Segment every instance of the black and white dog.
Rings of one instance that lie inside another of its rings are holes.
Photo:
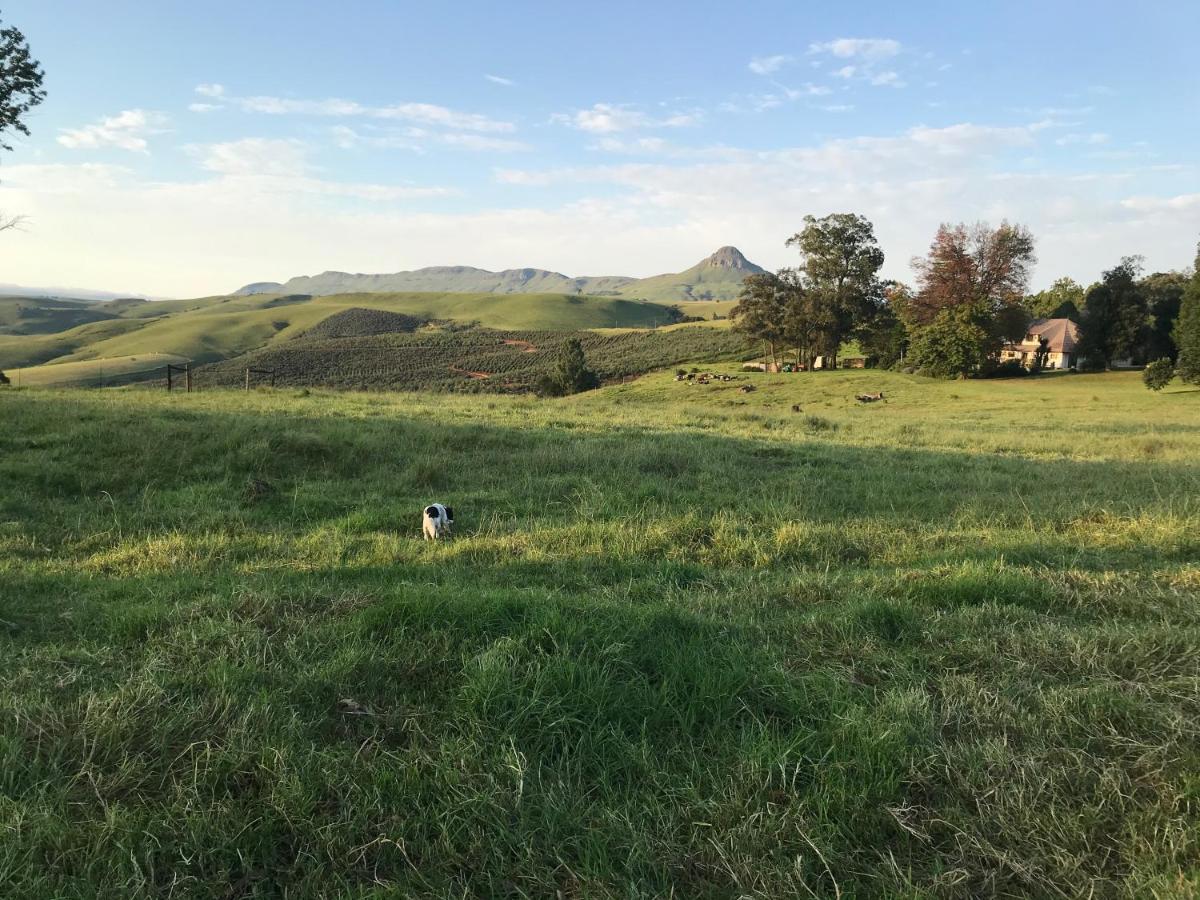
[[[450,535],[450,531],[454,521],[452,508],[439,503],[435,503],[426,507],[423,512],[423,532],[425,540],[439,540]]]

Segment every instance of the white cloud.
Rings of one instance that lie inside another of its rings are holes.
[[[889,70],[873,75],[870,80],[871,84],[877,86],[904,87],[905,83],[896,72]]]
[[[809,44],[809,53],[828,54],[841,58],[857,58],[868,61],[877,61],[896,56],[901,51],[901,45],[898,41],[891,39],[867,38],[840,38],[826,42]]]
[[[115,116],[104,118],[99,122],[76,129],[63,129],[57,139],[59,144],[72,149],[97,149],[110,146],[134,152],[148,153],[147,137],[164,132],[162,126],[166,124],[168,118],[162,113],[138,109],[124,110]]]
[[[330,129],[335,145],[343,149],[365,146],[383,149],[398,149],[421,153],[427,152],[431,145],[441,145],[470,151],[511,153],[532,150],[531,146],[524,142],[471,132],[440,132],[418,127],[408,127],[399,129],[372,127],[364,132],[342,124]]]
[[[205,96],[218,97],[245,112],[272,115],[302,115],[324,117],[358,117],[374,119],[397,120],[467,131],[502,133],[516,131],[516,125],[510,122],[496,120],[484,115],[459,111],[435,104],[411,102],[382,106],[367,106],[356,101],[339,98],[314,99],[281,97],[269,95],[230,96],[221,85],[200,85],[195,90]]]
[[[190,103],[188,107],[189,111],[197,113],[205,113],[219,110],[223,108],[221,105],[200,102]]]
[[[858,67],[851,65],[847,65],[835,70],[833,74],[837,77],[845,79],[853,78],[858,71]]]
[[[224,175],[239,176],[249,175],[279,177],[295,177],[307,174],[311,168],[307,161],[307,147],[302,141],[291,139],[273,139],[249,138],[236,141],[191,147],[193,154],[199,156],[201,168]]]
[[[749,62],[748,67],[750,71],[760,75],[766,75],[776,72],[794,60],[791,55],[772,55],[774,56],[756,57]]]
[[[609,134],[640,129],[666,127],[685,127],[694,125],[702,118],[699,112],[672,113],[659,120],[632,106],[603,103],[596,103],[591,108],[578,110],[570,114],[556,114],[551,120],[592,134]]]
[[[1109,139],[1109,134],[1098,132],[1084,134],[1078,133],[1071,133],[1056,139],[1055,143],[1060,146],[1066,146],[1079,144],[1092,145],[1099,145],[1107,143]]]
[[[485,74],[484,78],[490,82],[504,86],[513,86],[517,83],[511,79],[492,74]]]

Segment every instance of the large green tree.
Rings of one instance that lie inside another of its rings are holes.
[[[794,285],[789,285],[785,276],[764,271],[745,277],[737,305],[729,313],[736,329],[762,341],[767,345],[769,358],[773,364],[777,362],[778,351],[787,336],[789,329],[788,315],[789,295]]]
[[[1023,303],[1031,271],[1036,261],[1034,239],[1026,227],[1003,222],[995,229],[985,223],[941,225],[927,255],[913,260],[919,288],[905,313],[912,337],[912,359],[916,366],[938,373],[966,375],[994,360],[1005,341],[1022,339],[1029,317]],[[923,329],[936,328],[934,335],[921,336]],[[953,351],[950,359],[937,358],[936,354]],[[964,342],[978,341],[974,348],[966,348]]]
[[[1141,257],[1124,257],[1118,265],[1104,272],[1101,281],[1087,291],[1082,317],[1080,354],[1091,368],[1107,367],[1115,360],[1132,358],[1145,337],[1148,311],[1145,294],[1137,281],[1141,266]]]
[[[1085,289],[1068,276],[1058,279],[1047,289],[1026,297],[1025,305],[1033,316],[1040,318],[1069,318],[1078,323],[1085,294]]]
[[[1180,311],[1182,299],[1189,282],[1188,274],[1180,272],[1160,272],[1144,277],[1138,284],[1146,299],[1149,318],[1144,344],[1140,354],[1145,360],[1156,360],[1166,357],[1173,361],[1177,358],[1177,349],[1172,334]]]
[[[1173,330],[1173,339],[1178,351],[1178,358],[1175,370],[1177,376],[1183,381],[1190,384],[1200,384],[1200,246],[1198,250],[1192,275],[1181,298],[1180,311]]]
[[[873,315],[881,301],[883,285],[877,274],[884,263],[884,255],[877,242],[871,221],[857,214],[840,213],[818,218],[806,215],[804,228],[787,240],[786,245],[800,250],[801,261],[796,271],[802,290],[796,297],[808,305],[807,322],[821,322],[813,351],[829,357],[834,366],[839,348],[855,329]]]
[[[14,27],[4,27],[0,20],[0,149],[11,151],[10,132],[29,135],[26,119],[29,111],[44,100],[45,93],[42,87],[44,74],[40,64],[31,56],[27,42],[22,32]],[[21,222],[21,216],[7,216],[0,212],[0,231],[15,227]]]
[[[881,300],[868,318],[855,329],[854,335],[862,352],[877,366],[885,368],[893,366],[902,359],[908,347],[909,337],[904,318],[908,305],[912,300],[912,292],[905,284],[894,281],[889,281],[884,284]]]
[[[577,338],[569,338],[562,346],[555,368],[549,373],[542,376],[537,385],[538,394],[552,396],[563,396],[578,393],[600,387],[600,381],[596,373],[587,367],[585,355],[581,341]]]

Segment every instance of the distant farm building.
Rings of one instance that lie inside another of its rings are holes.
[[[1046,370],[1064,370],[1074,368],[1078,362],[1077,351],[1080,338],[1078,324],[1067,318],[1035,319],[1029,326],[1022,342],[1006,344],[1001,351],[1000,362],[1017,361],[1027,368],[1031,367],[1040,348],[1044,347],[1045,357],[1042,368]]]

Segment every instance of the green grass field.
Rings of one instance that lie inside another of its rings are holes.
[[[0,390],[0,892],[6,897],[1014,898],[1195,898],[1200,882],[1200,393],[1174,388],[1151,395],[1133,373],[954,383],[856,371],[754,377],[755,391],[675,383],[667,372],[565,400],[416,394]],[[456,507],[459,534],[446,544],[419,541],[419,508],[435,499]],[[856,405],[853,394],[881,388],[889,402]]]

